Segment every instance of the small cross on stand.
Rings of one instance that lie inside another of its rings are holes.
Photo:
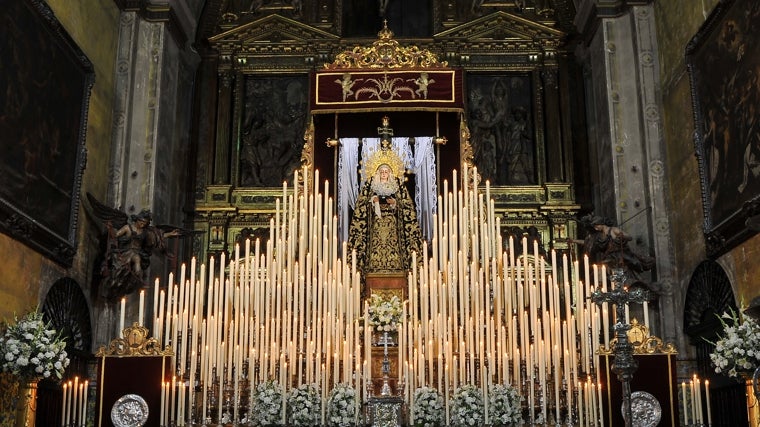
[[[638,288],[629,291],[624,285],[625,279],[624,269],[614,267],[611,274],[612,289],[608,292],[594,291],[590,297],[593,302],[600,305],[605,302],[616,304],[616,322],[614,326],[616,340],[613,351],[614,357],[611,369],[622,383],[623,399],[623,410],[625,426],[629,427],[633,425],[631,402],[631,392],[630,383],[639,364],[634,357],[634,345],[629,341],[627,333],[632,325],[625,323],[625,307],[632,302],[640,304],[650,299],[648,291]]]
[[[393,135],[393,129],[389,125],[389,120],[388,116],[383,116],[382,121],[382,126],[377,128],[378,135],[380,136],[381,142],[381,148],[390,148],[391,139]]]

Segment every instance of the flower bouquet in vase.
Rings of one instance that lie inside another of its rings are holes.
[[[415,390],[414,395],[414,402],[412,406],[412,411],[413,425],[420,427],[434,427],[444,425],[444,400],[442,394],[434,388],[424,386]]]
[[[491,386],[489,390],[489,418],[492,426],[515,426],[520,424],[522,420],[522,399],[517,390],[517,389],[508,384],[504,385],[500,384],[496,384]]]
[[[357,422],[358,408],[360,404],[356,390],[350,384],[337,384],[331,391],[328,397],[327,408],[327,426],[342,427],[354,426]]]
[[[378,294],[373,293],[369,299],[368,314],[368,320],[369,330],[380,333],[375,338],[376,345],[395,345],[392,339],[391,333],[396,331],[399,323],[401,322],[403,313],[401,300],[396,294],[389,297],[384,297]]]
[[[484,422],[484,415],[485,406],[482,392],[477,386],[467,384],[462,386],[455,391],[452,399],[451,410],[451,421],[453,425],[460,426],[481,426]]]
[[[16,426],[34,426],[37,383],[42,379],[62,379],[65,368],[69,365],[65,341],[60,335],[50,324],[45,322],[41,312],[35,311],[29,313],[20,319],[15,318],[14,323],[6,324],[4,332],[0,336],[0,371],[10,374],[19,381],[19,394],[16,409]]]
[[[293,426],[308,426],[319,425],[321,420],[321,399],[319,386],[316,384],[303,384],[292,390],[287,400],[288,419]]]
[[[715,372],[744,380],[750,379],[753,373],[760,365],[760,325],[752,318],[740,316],[737,312],[730,310],[719,317],[723,327],[723,332],[714,344],[715,348],[710,355],[711,362],[715,368]]]
[[[251,418],[257,425],[264,426],[282,424],[283,394],[283,388],[276,380],[269,380],[265,382],[257,385],[251,397]]]

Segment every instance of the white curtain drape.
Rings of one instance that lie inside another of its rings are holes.
[[[339,153],[337,178],[339,227],[338,232],[340,241],[345,241],[348,237],[348,229],[350,221],[349,210],[354,208],[360,187],[358,181],[357,175],[359,138],[341,138],[339,146],[340,154]]]
[[[415,137],[415,144],[414,166],[412,169],[416,176],[415,183],[415,201],[418,219],[423,237],[429,241],[433,235],[432,215],[436,213],[437,207],[437,195],[436,170],[435,157],[433,147],[433,137]]]

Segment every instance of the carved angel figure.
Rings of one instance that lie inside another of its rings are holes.
[[[155,226],[151,225],[152,217],[150,210],[144,210],[137,214],[129,215],[117,209],[108,206],[99,201],[91,194],[86,194],[96,216],[103,221],[106,228],[105,245],[102,261],[99,267],[101,292],[108,299],[114,299],[129,294],[137,289],[147,287],[146,279],[146,272],[150,264],[150,258],[154,251],[159,251],[171,257],[166,250],[166,238],[188,235],[195,232],[171,226]]]
[[[352,80],[352,77],[350,73],[344,73],[342,79],[335,80],[335,83],[341,84],[343,101],[344,102],[349,98],[355,94],[352,88],[357,81],[358,80]]]
[[[597,264],[605,264],[609,275],[613,268],[621,268],[625,271],[626,285],[632,285],[636,283],[642,283],[652,291],[659,292],[658,285],[643,282],[639,273],[651,270],[655,265],[655,260],[652,256],[642,253],[629,245],[634,238],[615,225],[611,219],[591,214],[587,214],[580,219],[580,224],[587,232],[584,240],[575,242],[583,245],[584,253],[588,254],[590,261]]]

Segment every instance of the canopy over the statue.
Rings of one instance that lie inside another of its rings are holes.
[[[445,61],[439,61],[434,53],[416,46],[401,46],[393,37],[393,33],[385,26],[378,34],[378,39],[370,46],[358,46],[337,55],[334,62],[313,73],[311,107],[313,113],[404,110],[461,111],[464,105],[461,70],[450,69]]]
[[[462,86],[462,70],[445,69],[437,70],[355,70],[320,70],[313,74],[313,85],[314,89],[311,108],[313,113],[326,113],[342,111],[393,110],[402,110],[406,109],[440,111],[457,111],[463,109]]]

